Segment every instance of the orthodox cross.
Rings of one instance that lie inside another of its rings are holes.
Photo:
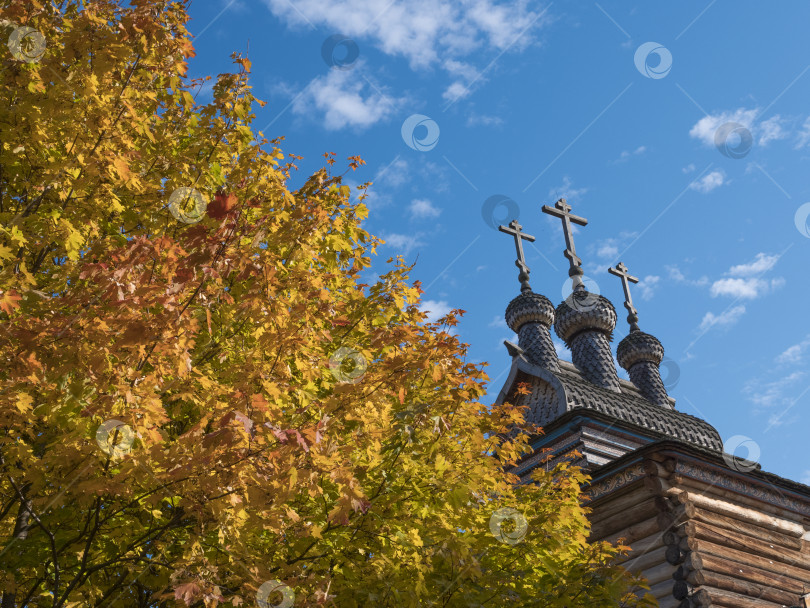
[[[556,202],[554,208],[547,205],[542,206],[542,212],[558,218],[562,219],[566,246],[564,254],[570,263],[569,274],[573,281],[572,290],[581,289],[585,289],[581,277],[584,273],[581,267],[582,263],[581,259],[577,256],[574,243],[572,223],[583,226],[587,225],[587,219],[570,214],[571,206],[567,204],[566,199],[562,198]]]
[[[525,258],[521,240],[526,240],[530,242],[535,242],[535,237],[522,232],[522,227],[516,219],[510,222],[508,227],[501,225],[499,227],[499,231],[512,235],[514,237],[517,255],[516,265],[520,271],[519,278],[522,293],[532,291],[528,281],[530,271],[525,262]]]
[[[635,309],[630,292],[629,283],[639,283],[639,278],[630,275],[626,266],[622,261],[614,268],[609,268],[607,272],[621,278],[625,299],[624,305],[628,312],[627,320],[630,325],[631,331],[639,331],[637,310]]]

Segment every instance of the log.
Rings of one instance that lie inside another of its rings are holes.
[[[660,547],[642,555],[635,555],[632,553],[623,560],[616,563],[633,573],[642,573],[647,570],[652,568],[661,563],[665,563],[665,547]]]
[[[726,547],[703,540],[691,539],[689,543],[691,550],[700,553],[702,557],[713,555],[723,560],[750,566],[773,573],[804,581],[810,580],[810,571],[790,565],[784,561],[776,561]]]
[[[590,517],[592,524],[615,518],[615,516],[626,514],[632,509],[636,509],[654,503],[654,497],[650,495],[647,490],[641,487],[636,489],[612,500],[607,500],[597,508],[589,505],[592,510]],[[633,518],[625,517],[625,523],[638,520],[638,518]]]
[[[779,532],[795,538],[801,538],[804,533],[804,527],[798,523],[781,518],[772,516],[749,508],[733,504],[725,500],[720,500],[692,492],[683,492],[677,495],[678,500],[686,505],[691,504],[718,514],[737,519]]]
[[[689,537],[707,540],[714,543],[756,555],[780,561],[787,555],[791,553],[790,560],[792,564],[801,567],[810,571],[810,556],[804,557],[797,551],[787,551],[782,547],[756,539],[734,531],[722,529],[719,530],[702,522],[688,522],[684,527]]]
[[[591,523],[591,539],[601,539],[615,534],[627,528],[628,524],[644,521],[652,517],[657,515],[658,511],[652,499],[647,499],[636,505],[607,517],[602,517],[602,513],[596,514],[592,514]]]
[[[691,576],[693,584],[704,584],[695,582],[702,573],[709,571],[733,577],[742,580],[777,588],[793,594],[795,598],[805,592],[806,584],[804,579],[800,580],[760,569],[750,565],[734,562],[709,554],[701,554],[693,552],[689,555],[689,560],[695,569],[687,574],[687,578]]]
[[[663,538],[664,544],[669,545],[675,545],[679,544],[680,540],[680,536],[678,532],[683,530],[683,526],[676,526],[678,527],[673,527],[668,530],[663,534]]]
[[[757,584],[734,577],[709,571],[694,571],[689,578],[689,582],[694,585],[707,586],[737,593],[752,599],[761,599],[776,602],[788,606],[793,605],[798,596],[794,594],[765,585]]]
[[[668,545],[666,549],[665,557],[668,563],[672,565],[678,565],[682,563],[686,557],[686,553],[679,548],[678,546],[674,545]]]
[[[666,480],[656,475],[648,475],[643,478],[644,486],[653,494],[658,495],[662,495],[670,489],[671,487]]]
[[[665,530],[672,527],[680,525],[687,517],[685,506],[681,504],[673,509],[669,509],[658,514],[659,528]]]
[[[687,581],[675,581],[673,587],[672,593],[675,598],[679,600],[683,600],[687,598],[690,594],[692,590],[691,584]]]
[[[672,594],[673,586],[673,581],[665,581],[655,585],[651,585],[649,593],[658,600],[662,598],[671,598],[675,599]]]
[[[672,565],[664,561],[664,562],[643,571],[644,576],[650,585],[655,585],[662,582],[667,581],[672,584],[673,580],[673,576],[675,569]]]
[[[657,599],[659,608],[680,608],[681,602],[675,598],[669,592],[669,594],[660,598],[655,598]]]
[[[798,523],[805,516],[787,508],[772,504],[759,499],[748,497],[734,491],[693,479],[684,477],[678,487],[692,495],[702,496],[710,500],[716,500],[737,505],[741,508],[746,508],[754,512],[788,521],[798,528],[802,526]]]
[[[647,475],[660,477],[666,479],[671,475],[672,471],[667,469],[663,463],[650,459],[644,460],[643,466],[644,470]]]
[[[692,520],[700,521],[718,527],[739,532],[762,541],[779,545],[794,550],[801,550],[802,544],[801,540],[778,531],[771,530],[759,525],[749,523],[697,507],[691,504],[684,505],[687,517]]]
[[[657,531],[629,545],[633,553],[638,554],[645,553],[663,546],[663,535]]]
[[[631,544],[641,539],[659,531],[657,517],[653,516],[643,521],[634,524],[610,535],[610,536],[599,539],[614,544],[620,539],[624,539],[624,544]]]
[[[699,603],[697,605],[715,608],[785,608],[785,605],[781,603],[775,603],[761,599],[752,599],[733,592],[712,588],[705,587],[697,591],[694,598]]]

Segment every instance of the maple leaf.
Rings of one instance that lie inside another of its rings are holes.
[[[22,298],[14,289],[4,292],[0,292],[0,309],[10,315],[15,309],[19,307],[19,302]]]
[[[183,601],[188,606],[189,606],[202,596],[202,591],[199,585],[195,582],[190,582],[177,585],[174,589],[174,599]]]
[[[211,217],[218,220],[222,219],[229,214],[236,204],[238,198],[233,194],[227,194],[220,192],[214,196],[212,201],[208,205],[207,210],[207,214]]]

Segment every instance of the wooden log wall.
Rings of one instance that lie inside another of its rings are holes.
[[[769,504],[735,490],[743,485],[706,483],[677,474],[677,457],[654,454],[643,464],[646,476],[612,493],[598,498],[591,505],[592,539],[615,542],[621,539],[633,550],[620,563],[630,570],[645,575],[650,585],[650,592],[662,608],[771,608],[804,607],[801,597],[810,592],[810,519],[790,509]],[[706,463],[707,467],[718,469],[718,464]]]

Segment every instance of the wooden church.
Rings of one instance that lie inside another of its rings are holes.
[[[586,219],[571,214],[571,208],[563,198],[552,207],[544,206],[542,211],[562,219],[573,293],[555,308],[547,298],[532,291],[521,241],[534,239],[515,221],[499,229],[515,237],[521,293],[508,304],[504,319],[518,337],[518,344],[506,343],[513,364],[498,399],[526,406],[530,420],[542,426],[545,433],[532,439],[533,454],[518,464],[515,471],[528,483],[533,467],[546,466],[558,459],[571,459],[588,471],[592,479],[585,491],[591,512],[592,539],[614,541],[620,538],[633,549],[622,564],[629,570],[644,574],[661,608],[715,607],[734,608],[810,608],[810,487],[762,471],[758,464],[727,454],[718,431],[707,422],[679,411],[663,384],[659,368],[665,352],[659,340],[639,328],[637,312],[632,303],[629,284],[637,281],[622,263],[609,271],[623,281],[630,333],[617,345],[616,360],[628,373],[630,382],[618,377],[611,345],[618,314],[607,298],[588,292],[583,282],[582,263],[574,247],[572,224],[586,225]],[[550,335],[551,327],[572,352],[572,362],[559,360]],[[519,395],[515,389],[520,382],[529,385],[531,394]]]

